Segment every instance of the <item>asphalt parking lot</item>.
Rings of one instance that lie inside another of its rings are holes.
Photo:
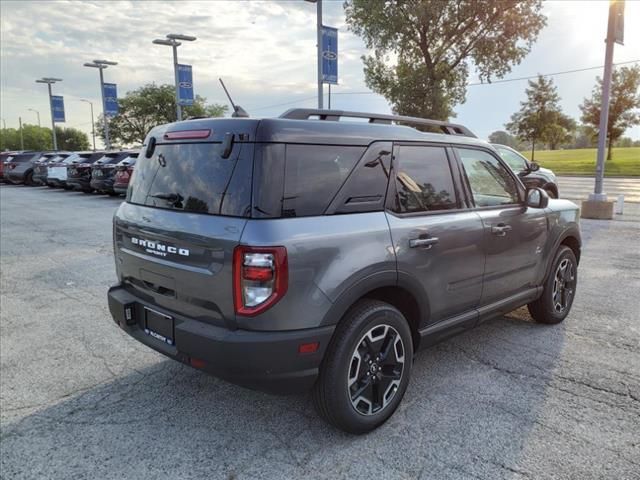
[[[51,189],[1,185],[0,194],[1,317],[0,322],[0,476],[7,479],[40,478],[220,479],[345,478],[411,479],[640,478],[640,204],[627,204],[624,215],[611,222],[583,220],[584,243],[577,296],[570,316],[559,326],[534,325],[522,309],[418,354],[411,383],[401,407],[386,425],[363,437],[350,436],[334,430],[316,417],[308,395],[275,397],[234,386],[162,357],[125,335],[112,322],[106,303],[106,290],[115,280],[111,241],[111,217],[121,199]]]

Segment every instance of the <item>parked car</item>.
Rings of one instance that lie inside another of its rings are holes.
[[[19,153],[9,156],[5,162],[4,171],[5,179],[12,184],[23,184],[29,186],[34,185],[33,178],[33,170],[36,160],[38,160],[42,154],[42,152],[28,152],[24,153]]]
[[[66,185],[67,175],[67,166],[76,161],[83,161],[83,159],[88,159],[94,152],[75,152],[63,160],[47,165],[47,185],[53,187],[69,189],[72,187]]]
[[[16,154],[16,152],[8,151],[6,152],[1,152],[0,155],[0,182],[5,182],[4,173],[4,165],[8,160],[11,156]]]
[[[53,165],[62,161],[66,158],[71,155],[71,153],[65,152],[56,152],[52,153],[48,153],[44,154],[36,161],[34,165],[33,182],[38,185],[47,185],[48,169],[49,165]]]
[[[84,193],[91,193],[94,189],[90,186],[91,178],[91,169],[94,163],[104,156],[108,152],[94,152],[86,157],[82,157],[72,161],[71,163],[67,164],[67,174],[66,185],[72,189],[84,191]]]
[[[552,170],[541,167],[536,162],[531,162],[518,152],[510,147],[499,144],[492,144],[496,149],[500,155],[513,171],[517,173],[524,184],[528,187],[538,187],[544,189],[550,198],[559,198],[559,191],[556,176]]]
[[[129,182],[135,166],[139,153],[135,152],[128,157],[124,159],[116,165],[113,187],[114,192],[120,195],[126,194]]]
[[[145,139],[126,197],[114,216],[113,234],[116,271],[119,282],[108,291],[109,308],[115,322],[132,337],[167,356],[241,385],[277,393],[311,389],[318,413],[336,427],[355,434],[370,431],[385,422],[397,408],[408,385],[415,351],[526,304],[536,322],[559,324],[569,313],[575,294],[581,245],[578,207],[567,200],[550,200],[543,189],[526,187],[490,144],[479,140],[464,126],[424,119],[326,110],[294,109],[275,119],[196,119],[155,127]],[[443,134],[422,132],[410,126],[438,128]]]
[[[119,163],[128,159],[133,155],[137,156],[137,152],[127,151],[111,152],[107,153],[93,164],[91,168],[91,179],[90,186],[94,189],[101,193],[106,193],[110,195],[119,195],[114,190],[114,179],[116,171],[116,167]]]

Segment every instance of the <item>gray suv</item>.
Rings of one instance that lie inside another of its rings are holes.
[[[490,144],[479,140],[464,126],[415,118],[324,110],[296,109],[272,119],[196,119],[155,127],[145,139],[126,197],[114,216],[113,234],[116,270],[119,282],[108,291],[109,307],[115,322],[132,337],[167,356],[237,384],[266,391],[284,393],[311,389],[318,412],[330,423],[353,434],[367,432],[382,424],[394,413],[408,386],[415,351],[526,304],[538,323],[559,323],[568,315],[575,293],[581,245],[577,206],[566,200],[550,200],[542,188],[527,189]]]

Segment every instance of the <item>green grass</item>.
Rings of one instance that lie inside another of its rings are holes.
[[[549,150],[535,152],[535,161],[542,166],[553,170],[556,174],[563,175],[593,175],[595,172],[595,166],[597,153],[597,149],[592,148],[590,149],[558,150],[553,151]],[[614,148],[612,152],[612,159],[605,162],[605,176],[640,176],[640,147],[633,147],[629,148]],[[531,151],[521,153],[529,159],[531,158]]]

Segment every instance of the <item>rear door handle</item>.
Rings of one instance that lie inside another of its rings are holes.
[[[438,243],[439,239],[438,237],[428,237],[426,238],[414,238],[409,240],[409,244],[410,248],[418,248],[422,247],[426,249],[430,249],[434,245]]]
[[[510,225],[502,224],[502,223],[491,227],[491,233],[497,236],[505,236],[507,232],[511,231],[512,227]]]

